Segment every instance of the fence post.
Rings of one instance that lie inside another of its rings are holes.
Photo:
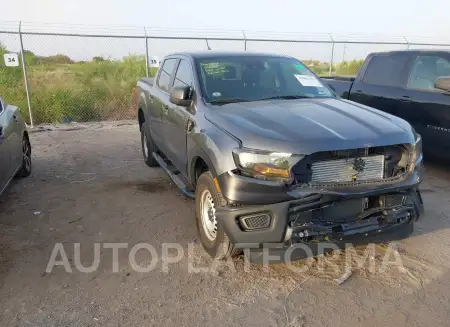
[[[148,40],[146,31],[146,27],[144,25],[145,46],[145,54],[146,70],[146,76],[148,79],[149,75],[149,62],[148,45]]]
[[[24,77],[25,87],[29,112],[30,122],[31,127],[34,127],[34,122],[32,114],[31,102],[30,97],[29,85],[26,66],[26,59],[25,59],[23,43],[21,27],[21,20],[19,23],[19,35],[21,51],[21,55],[22,65]]]
[[[247,51],[247,40],[246,35],[243,29],[242,32],[244,39],[244,51]]]
[[[332,72],[333,63],[334,59],[334,51],[335,43],[333,38],[331,34],[331,32],[329,35],[332,42],[331,56],[330,60],[329,71],[329,76],[331,76]]]
[[[410,44],[408,39],[404,36],[403,37],[406,42],[407,48],[408,49],[410,49]]]

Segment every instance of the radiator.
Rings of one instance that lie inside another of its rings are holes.
[[[384,170],[385,160],[384,155],[375,155],[373,156],[369,156],[357,158],[349,158],[314,162],[311,167],[312,171],[312,176],[311,183],[339,183],[376,180],[382,180],[384,176]]]

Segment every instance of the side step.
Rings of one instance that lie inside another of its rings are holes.
[[[189,190],[188,190],[187,186],[183,183],[177,175],[170,170],[167,164],[162,157],[157,154],[157,153],[153,152],[152,154],[153,158],[157,161],[159,165],[167,174],[177,186],[186,197],[193,199],[195,198],[195,193]]]

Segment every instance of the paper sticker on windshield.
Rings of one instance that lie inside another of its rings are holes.
[[[305,67],[301,64],[296,64],[296,67],[300,70],[305,70]]]
[[[304,86],[320,87],[324,87],[323,86],[314,76],[306,75],[299,75],[295,74],[296,79]]]
[[[221,95],[221,93],[219,92],[214,92],[213,91],[212,96],[216,97],[220,97]]]

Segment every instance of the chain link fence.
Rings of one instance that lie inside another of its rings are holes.
[[[236,31],[230,34],[211,37],[198,31],[190,31],[190,35],[185,35],[172,31],[143,28],[136,30],[94,34],[95,29],[75,33],[71,30],[59,32],[35,29],[31,25],[25,29],[16,25],[6,27],[0,23],[0,54],[2,58],[5,53],[18,53],[21,65],[8,68],[0,57],[0,95],[9,103],[17,105],[21,108],[28,122],[34,124],[135,119],[135,106],[133,98],[133,90],[139,77],[154,76],[156,69],[148,67],[149,58],[161,58],[172,52],[213,50],[267,52],[293,56],[303,61],[313,70],[320,75],[340,74],[345,75],[356,74],[364,59],[370,52],[407,49],[428,48],[443,50],[450,50],[450,45],[443,42],[432,42],[422,39],[416,42],[410,38],[403,37],[378,41],[366,36],[339,36],[330,34],[278,35],[271,33]]]

